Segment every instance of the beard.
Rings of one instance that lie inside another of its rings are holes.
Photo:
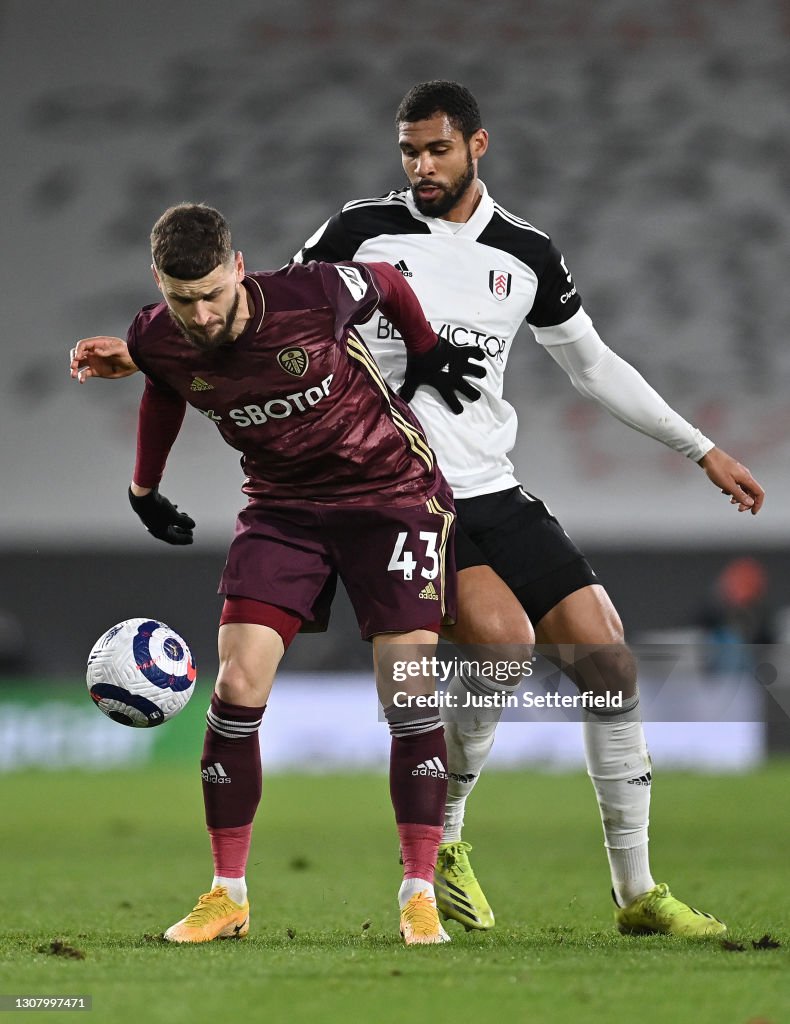
[[[411,186],[412,195],[418,211],[425,216],[437,218],[443,217],[452,210],[469,187],[474,182],[475,172],[470,150],[467,146],[467,165],[465,171],[454,181],[446,185],[433,181],[423,181],[417,182]],[[419,195],[418,187],[422,184],[428,184],[441,191],[441,195],[433,200],[425,200]]]
[[[171,319],[184,338],[196,348],[204,352],[209,352],[219,348],[233,341],[232,332],[233,324],[236,318],[240,300],[238,290],[232,305],[225,319],[221,330],[211,337],[199,331],[191,330],[170,310]]]

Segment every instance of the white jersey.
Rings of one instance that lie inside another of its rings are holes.
[[[294,259],[299,262],[349,260],[391,263],[409,281],[436,333],[458,347],[477,345],[486,352],[486,378],[472,381],[482,394],[476,403],[462,397],[463,413],[456,416],[431,388],[419,387],[411,402],[457,498],[468,498],[518,485],[509,455],[517,436],[517,414],[503,398],[503,376],[514,337],[525,318],[540,340],[551,340],[551,328],[574,320],[562,334],[565,341],[591,326],[566,265],[547,235],[506,211],[493,201],[480,181],[481,200],[469,221],[459,224],[424,216],[418,211],[408,188],[374,199],[349,202],[310,238]],[[397,391],[404,379],[407,352],[394,327],[379,314],[357,328],[376,359],[390,387]]]

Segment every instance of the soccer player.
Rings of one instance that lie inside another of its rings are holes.
[[[146,375],[139,415],[136,465],[128,499],[153,536],[178,546],[191,543],[195,522],[159,493],[158,486],[188,403],[214,422],[225,442],[242,453],[247,505],[239,514],[219,589],[225,596],[218,639],[220,668],[208,715],[201,766],[205,808],[214,861],[214,882],[192,911],[164,933],[167,941],[186,943],[246,935],[250,925],[245,870],[262,781],[258,732],[280,658],[301,627],[324,629],[338,574],[343,577],[364,637],[372,640],[378,691],[391,732],[390,788],[405,866],[399,896],[402,935],[407,944],[438,943],[449,939],[440,924],[432,886],[447,786],[445,743],[439,713],[394,697],[396,689],[412,697],[433,692],[433,679],[420,677],[395,685],[387,668],[392,659],[432,653],[440,626],[455,617],[452,497],[418,423],[406,404],[389,390],[354,326],[380,311],[402,331],[415,383],[427,380],[451,398],[454,388],[469,389],[461,374],[483,372],[437,339],[406,282],[389,264],[297,265],[277,272],[245,274],[242,254],[232,249],[229,228],[221,214],[207,206],[183,204],[165,211],[151,233],[154,278],[164,300],[140,310],[129,330],[126,349],[113,338],[83,339],[72,353],[72,373],[101,365],[102,376],[121,377],[140,369]]]
[[[409,185],[382,197],[349,202],[311,237],[295,258],[298,262],[347,260],[388,261],[408,279],[435,330],[455,346],[481,345],[487,353],[482,401],[461,400],[463,413],[456,417],[427,389],[405,389],[456,496],[459,618],[447,635],[462,643],[531,643],[533,630],[540,646],[583,690],[624,695],[623,709],[615,714],[587,713],[583,728],[587,766],[597,797],[611,872],[616,924],[622,932],[662,932],[693,937],[724,933],[725,924],[682,903],[652,877],[648,856],[648,818],[652,770],[639,713],[635,659],[625,643],[621,619],[588,562],[543,503],[520,485],[508,456],[518,430],[515,411],[502,397],[504,371],[516,331],[525,318],[539,344],[566,371],[573,386],[629,426],[665,444],[697,464],[741,511],[759,512],[765,493],[747,470],[673,410],[632,367],[604,344],[584,307],[568,266],[549,236],[495,203],[478,176],[478,162],[489,146],[476,101],[468,89],[454,82],[434,81],[413,86],[401,102],[396,117],[401,160]],[[446,723],[450,784],[436,879],[440,911],[470,928],[491,928],[495,918],[468,861],[471,845],[461,840],[464,806],[490,750],[496,726],[495,715],[487,721]],[[390,385],[397,389],[404,380],[405,358],[398,331],[382,311],[360,330]],[[492,690],[487,679],[462,678],[450,684],[462,706],[465,688],[482,695]],[[503,591],[495,573],[507,583],[521,608]]]

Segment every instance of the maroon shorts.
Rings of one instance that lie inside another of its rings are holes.
[[[303,631],[325,631],[338,577],[343,581],[355,611],[362,636],[366,639],[380,633],[404,632],[454,623],[456,614],[456,586],[453,537],[455,516],[449,488],[445,487],[423,504],[406,507],[332,507],[282,502],[273,505],[253,500],[239,515],[218,592],[258,600],[292,611],[303,620]]]

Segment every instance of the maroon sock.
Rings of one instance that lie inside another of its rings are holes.
[[[246,873],[246,865],[249,853],[252,833],[252,824],[231,828],[218,828],[208,827],[211,844],[215,875],[224,878],[243,878]]]
[[[440,726],[422,734],[404,736],[392,735],[390,764],[390,791],[400,838],[405,878],[416,877],[432,881],[439,844],[441,840],[448,780],[446,767],[447,757],[444,729]]]
[[[443,831],[443,826],[435,826],[404,823],[398,823],[398,829],[403,865],[403,879],[417,878],[432,882]]]
[[[207,715],[207,727],[201,762],[202,785],[207,825],[213,829],[237,828],[252,824],[260,798],[262,774],[258,733],[264,707],[245,707],[224,702],[214,693]]]

